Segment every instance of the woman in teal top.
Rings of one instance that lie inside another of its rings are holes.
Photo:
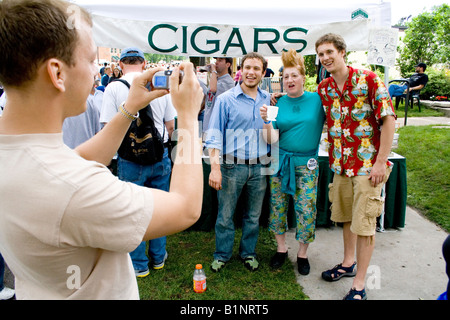
[[[276,121],[267,121],[267,108],[262,106],[260,113],[264,123],[266,141],[272,145],[272,157],[274,157],[279,149],[279,166],[274,175],[270,177],[271,191],[271,206],[269,222],[269,230],[274,233],[277,243],[277,251],[271,260],[270,265],[274,268],[281,268],[287,256],[287,249],[285,239],[285,233],[288,229],[288,217],[289,197],[292,196],[296,215],[296,239],[299,243],[299,249],[297,255],[298,269],[299,273],[305,275],[309,273],[310,267],[307,255],[308,244],[315,240],[315,228],[318,169],[318,150],[325,117],[319,94],[304,91],[304,87],[306,72],[303,57],[293,49],[282,53],[282,60],[284,68],[283,77],[283,85],[287,94],[278,100],[277,105],[279,109]]]

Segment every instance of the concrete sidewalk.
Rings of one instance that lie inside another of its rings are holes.
[[[448,117],[408,117],[407,120],[407,126],[411,126],[430,125],[450,125],[450,118]],[[397,121],[400,125],[400,127],[404,126],[404,118],[398,118]]]
[[[388,229],[384,232],[377,232],[375,239],[375,247],[366,279],[366,292],[369,300],[434,300],[446,290],[448,280],[445,270],[445,261],[442,255],[442,245],[448,234],[438,226],[424,218],[416,211],[407,206],[405,222],[405,227],[401,229]],[[308,255],[311,266],[311,273],[304,277],[297,272],[296,256],[299,245],[295,239],[295,230],[291,230],[287,234],[286,240],[289,248],[289,258],[294,264],[297,281],[303,288],[304,293],[309,296],[311,300],[341,300],[351,288],[353,278],[344,278],[332,283],[322,280],[321,273],[342,262],[343,252],[342,227],[335,226],[328,228],[317,228],[316,233],[316,241],[309,246]]]

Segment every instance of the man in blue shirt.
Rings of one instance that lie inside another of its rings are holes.
[[[247,268],[253,271],[260,267],[256,257],[255,249],[259,231],[259,218],[267,184],[265,167],[268,162],[268,146],[262,136],[263,121],[259,112],[261,106],[270,104],[270,95],[258,87],[267,66],[266,59],[257,53],[249,53],[242,59],[242,83],[224,93],[217,98],[211,117],[209,128],[206,134],[206,148],[208,148],[211,165],[211,172],[209,178],[209,185],[218,191],[218,215],[215,228],[216,238],[216,249],[211,267],[213,271],[218,272],[231,257],[234,240],[234,225],[233,218],[236,205],[242,190],[246,185],[247,191],[247,204],[242,223],[242,238],[240,244],[240,256]]]

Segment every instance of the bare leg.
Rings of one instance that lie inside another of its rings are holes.
[[[370,262],[374,248],[375,244],[375,236],[358,236],[357,239],[356,256],[357,254],[357,272],[355,277],[353,281],[353,287],[357,290],[362,290],[365,286],[365,279],[366,275]]]
[[[307,242],[306,244],[301,242],[299,242],[299,249],[297,255],[297,257],[302,258],[307,258],[307,250],[309,245]]]
[[[286,238],[285,234],[280,234],[282,235],[275,235],[275,238],[277,242],[277,252],[284,253],[288,251],[287,248],[285,238]]]
[[[342,265],[344,267],[350,267],[355,261],[355,252],[356,248],[357,236],[350,230],[351,222],[347,222],[343,224],[343,230],[344,252],[344,259]],[[359,268],[359,263],[358,266]]]

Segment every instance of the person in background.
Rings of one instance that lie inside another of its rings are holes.
[[[316,83],[319,84],[325,79],[331,76],[331,75],[322,65],[319,60],[316,67],[317,69]]]
[[[106,66],[104,70],[104,73],[101,78],[101,85],[105,87],[108,86],[110,78],[112,75],[112,71],[110,66]]]
[[[13,298],[15,294],[15,293],[14,289],[9,288],[4,285],[5,264],[5,263],[2,255],[0,253],[0,300],[8,300]]]
[[[174,120],[176,112],[172,104],[170,94],[162,97],[157,98],[150,102],[152,114],[155,125],[163,139],[164,145],[164,153],[161,161],[151,164],[140,164],[123,158],[119,155],[117,158],[117,174],[120,180],[132,182],[139,185],[169,191],[171,171],[172,164],[169,155],[169,144],[170,136],[174,129]],[[147,249],[147,244],[144,240],[137,249],[130,253],[135,270],[136,276],[141,278],[149,275],[149,257],[152,262],[152,268],[156,270],[162,269],[168,256],[166,249],[166,237],[149,240],[148,249],[148,257],[146,253]],[[114,81],[108,85],[104,93],[100,122],[104,125],[110,121],[118,111],[118,107],[122,101],[126,100],[129,93],[128,87],[120,81]],[[122,50],[119,65],[124,74],[121,80],[126,80],[130,85],[136,77],[140,75],[144,71],[146,63],[143,52],[139,48],[133,47],[129,47]]]
[[[98,83],[94,81],[93,86],[87,100],[87,107],[86,111],[79,115],[73,117],[69,117],[64,120],[63,127],[63,140],[66,145],[73,149],[91,138],[101,130],[100,121],[100,112],[98,108],[95,104],[94,96],[97,90],[96,89]]]
[[[325,117],[320,98],[318,94],[304,91],[306,72],[303,57],[291,48],[289,52],[282,52],[283,72],[283,84],[287,94],[278,99],[277,105],[279,109],[276,121],[267,121],[267,107],[263,106],[260,111],[267,134],[266,140],[271,143],[279,142],[279,169],[270,179],[271,195],[269,225],[269,230],[274,233],[277,244],[277,251],[270,261],[270,267],[278,269],[283,265],[288,254],[285,238],[285,234],[288,229],[289,198],[293,197],[296,220],[296,240],[300,242],[297,257],[298,272],[303,275],[309,274],[310,266],[307,254],[308,245],[315,240],[315,229],[317,186],[319,169],[318,164],[318,148]]]
[[[242,80],[242,74],[241,67],[239,66],[237,66],[237,71],[235,75],[234,82],[235,80],[235,85],[240,84],[240,83]]]
[[[415,67],[416,74],[415,72],[409,79],[410,83],[409,92],[418,91],[424,88],[428,81],[428,76],[425,72],[427,65],[424,63],[418,63]],[[391,84],[388,89],[390,94],[391,98],[401,96],[405,94],[407,89],[408,89],[407,85],[401,85]]]
[[[392,164],[388,159],[392,144],[396,117],[388,92],[383,82],[375,73],[365,70],[358,70],[346,65],[345,59],[346,51],[345,41],[340,35],[329,33],[319,38],[314,44],[321,63],[332,76],[319,83],[318,91],[325,109],[329,144],[329,166],[334,173],[333,182],[330,186],[329,198],[332,203],[331,221],[343,223],[344,257],[343,262],[322,273],[322,278],[327,281],[336,281],[346,276],[355,277],[351,288],[344,300],[363,300],[367,298],[365,290],[365,278],[375,245],[376,220],[383,210],[384,201],[381,197],[381,191],[389,176]]]
[[[438,298],[438,300],[448,300],[448,295],[450,291],[450,235],[448,235],[442,246],[442,251],[444,259],[446,263],[446,272],[448,280],[447,282],[446,291],[441,294]]]
[[[210,72],[209,89],[206,95],[205,100],[205,106],[203,118],[203,132],[205,132],[209,127],[211,115],[213,111],[217,97],[228,90],[234,87],[234,82],[231,76],[231,67],[233,63],[233,58],[216,58],[214,63],[208,65]]]
[[[103,65],[100,69],[99,71],[100,79],[105,73],[105,68],[107,67],[108,63],[106,62],[105,61]]]
[[[108,81],[108,84],[112,82],[116,79],[120,79],[123,75],[122,71],[119,67],[115,67],[113,71],[111,76]]]

